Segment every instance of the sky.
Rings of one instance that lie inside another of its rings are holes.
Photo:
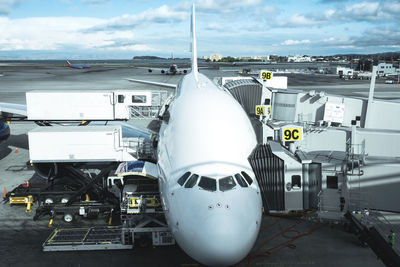
[[[196,0],[196,20],[198,56],[207,56],[217,53],[227,56],[263,56],[272,54],[285,55],[308,55],[313,56],[355,53],[359,54],[400,51],[400,0],[381,1],[377,0],[284,0]],[[190,2],[185,0],[165,1],[125,0],[0,0],[0,59],[130,59],[134,56],[152,55],[164,57],[189,57]]]

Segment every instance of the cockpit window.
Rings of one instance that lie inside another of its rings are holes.
[[[242,171],[241,173],[246,180],[249,185],[251,185],[253,182],[253,180],[246,172]]]
[[[182,187],[186,181],[189,177],[191,173],[189,172],[187,172],[181,176],[178,180],[178,185],[179,183]]]
[[[193,174],[189,179],[185,185],[184,187],[187,188],[192,188],[196,183],[198,179],[199,175],[195,174]]]
[[[248,186],[243,177],[239,174],[235,174],[235,177],[238,183],[241,187],[248,187]]]
[[[203,176],[202,176],[200,181],[198,185],[201,188],[205,190],[212,191],[216,191],[216,181],[215,179]]]
[[[227,191],[233,189],[236,185],[236,184],[232,176],[228,176],[228,177],[221,178],[219,181],[219,187],[220,191]]]

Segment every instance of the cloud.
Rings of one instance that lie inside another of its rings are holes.
[[[400,21],[400,16],[398,15],[400,11],[400,1],[393,1],[369,2],[363,1],[355,4],[339,5],[335,8],[331,8],[321,12],[315,13],[301,14],[297,13],[287,18],[283,18],[281,21],[276,23],[277,26],[284,27],[303,27],[327,25],[342,23],[361,22],[369,22],[385,24],[389,22],[394,23]],[[328,1],[331,2],[335,2],[342,3],[342,1]]]
[[[84,3],[86,3],[94,5],[102,4],[110,1],[108,0],[80,0]]]
[[[92,46],[94,47],[92,48],[99,49],[111,50],[126,51],[141,51],[145,52],[150,51],[155,51],[157,50],[152,48],[147,45],[139,43],[135,41],[135,38],[115,38],[117,39],[112,39],[104,40],[101,44]]]
[[[0,18],[0,31],[2,34],[0,37],[0,51],[5,51],[28,50],[34,51],[41,50],[68,50],[79,49],[84,50],[99,49],[141,51],[149,51],[152,49],[147,45],[137,42],[134,33],[127,31],[117,31],[109,33],[103,32],[85,32],[86,27],[92,27],[100,23],[104,23],[103,19],[71,17],[51,17],[18,19]]]
[[[371,28],[361,33],[360,35],[347,37],[338,38],[333,36],[323,39],[319,42],[314,42],[314,44],[318,46],[333,47],[338,47],[343,49],[352,48],[356,48],[360,49],[367,48],[400,48],[400,34],[396,27],[374,27],[376,28]]]
[[[319,25],[325,23],[325,21],[320,19],[311,17],[312,16],[307,17],[304,15],[299,14],[295,14],[290,17],[276,23],[276,26],[283,27],[299,27],[312,26]]]
[[[161,23],[159,24],[168,23],[174,23],[183,21],[188,19],[188,13],[186,12],[174,10],[174,9],[166,5],[164,5],[155,9],[151,8],[146,10],[141,13],[133,15],[125,15],[109,19],[106,23],[98,25],[89,29],[89,31],[105,31],[127,29],[131,29],[139,25],[148,24]]]
[[[360,47],[365,47],[400,48],[400,33],[397,27],[376,27],[366,31],[360,36],[351,37],[351,44]]]
[[[214,31],[223,32],[227,31],[227,28],[222,25],[223,24],[217,23],[210,23],[203,29]]]
[[[303,40],[294,40],[288,39],[290,40],[287,40],[281,43],[281,45],[294,45],[305,44],[309,44],[311,43],[310,40],[307,39]]]
[[[24,0],[0,0],[0,15],[6,15],[10,13],[13,7],[23,1]]]
[[[350,0],[321,0],[318,2],[323,3],[342,3]]]
[[[196,10],[200,11],[201,12],[213,12],[224,13],[231,12],[235,10],[261,5],[262,1],[260,0],[199,0],[196,4]]]

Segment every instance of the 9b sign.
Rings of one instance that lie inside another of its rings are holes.
[[[260,73],[260,79],[264,80],[268,80],[272,79],[273,75],[273,73],[271,72],[262,70]]]
[[[301,140],[302,136],[302,128],[282,128],[282,140],[285,141],[297,141]]]

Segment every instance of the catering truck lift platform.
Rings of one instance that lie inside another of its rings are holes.
[[[89,228],[75,228],[55,229],[49,237],[43,244],[43,251],[60,251],[95,250],[127,249],[133,248],[133,244],[129,239],[129,232],[124,231],[123,227],[91,227]]]
[[[168,229],[160,203],[158,188],[158,182],[153,175],[155,170],[149,163],[138,161],[134,162],[127,162],[121,163],[115,171],[113,175],[106,177],[106,184],[108,189],[115,192],[120,191],[119,211],[121,224],[115,227],[111,226],[106,226],[83,228],[79,228],[55,229],[49,237],[43,244],[43,251],[95,250],[112,249],[127,249],[131,248],[136,244],[143,245],[151,243],[153,246],[174,245],[175,241]]]
[[[159,195],[157,175],[157,169],[153,163],[140,161],[124,162],[117,166],[112,164],[90,179],[87,175],[75,168],[69,168],[63,167],[62,171],[66,176],[65,180],[69,181],[68,186],[72,187],[72,182],[75,178],[81,182],[71,191],[52,191],[51,188],[60,188],[50,186],[51,182],[48,181],[40,186],[33,183],[29,185],[25,184],[19,186],[7,194],[6,198],[10,203],[16,198],[28,198],[40,204],[38,205],[34,219],[38,219],[45,216],[50,216],[49,227],[61,215],[65,223],[70,223],[78,217],[93,218],[102,215],[106,218],[108,224],[117,226],[101,226],[82,228],[56,228],[43,244],[43,251],[99,250],[106,249],[128,249],[136,245],[151,244],[155,246],[173,245],[175,242],[166,224]],[[58,186],[63,183],[61,178],[58,182]],[[87,199],[90,194],[94,199]]]

